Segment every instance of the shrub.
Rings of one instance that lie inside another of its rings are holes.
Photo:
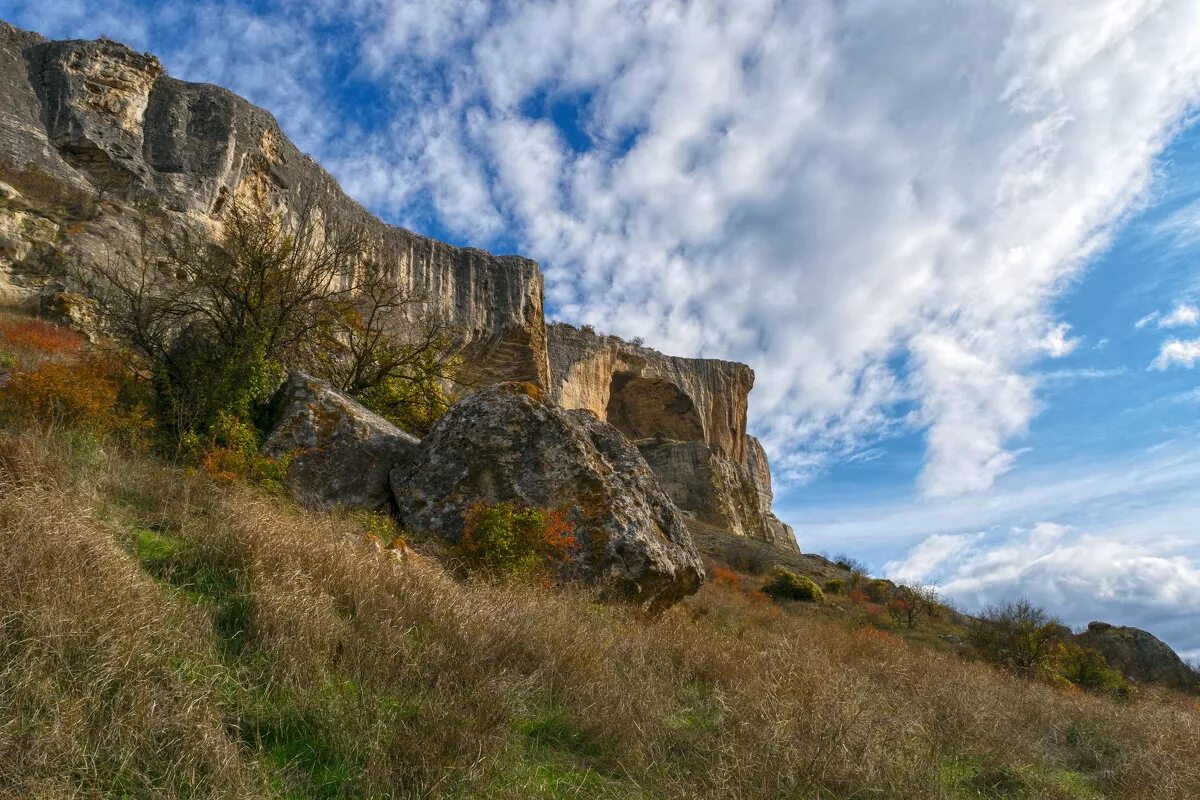
[[[921,618],[936,617],[941,613],[942,608],[936,590],[927,586],[914,587],[902,585],[895,588],[892,596],[886,603],[887,610],[895,624],[913,628]]]
[[[970,640],[983,657],[1024,674],[1030,675],[1045,670],[1053,656],[1060,628],[1059,623],[1044,610],[1023,599],[986,608],[970,628]]]
[[[837,554],[830,557],[831,561],[838,566],[852,573],[868,574],[869,571],[865,563],[846,554]]]
[[[771,564],[769,559],[762,549],[753,544],[743,541],[734,541],[728,546],[726,559],[731,566],[744,573],[758,575],[767,571]]]
[[[184,437],[185,459],[200,464],[209,475],[223,482],[245,479],[259,483],[273,491],[282,491],[291,458],[272,459],[260,454],[260,435],[254,427],[239,417],[223,412],[218,414],[205,438],[191,433]]]
[[[710,571],[710,575],[714,583],[718,585],[733,588],[740,586],[741,582],[741,576],[734,570],[718,566],[713,566]]]
[[[388,547],[404,547],[406,543],[401,529],[395,518],[387,513],[379,511],[358,510],[351,513],[350,517],[363,528],[366,536]]]
[[[92,354],[75,362],[46,361],[29,370],[13,372],[0,387],[0,419],[29,421],[46,428],[61,427],[101,437],[119,433],[137,441],[151,427],[143,409],[127,396],[127,376],[123,375],[119,364],[100,354]]]
[[[846,589],[844,581],[837,579],[832,579],[825,582],[823,587],[824,593],[835,595],[840,595],[845,594]]]
[[[0,319],[0,371],[13,370],[31,370],[44,361],[61,361],[73,359],[81,354],[86,339],[79,333],[43,320],[27,318]]]
[[[1117,696],[1125,696],[1131,693],[1132,687],[1119,670],[1112,667],[1100,652],[1073,642],[1064,642],[1059,644],[1053,658],[1053,666],[1058,675],[1085,690],[1105,693]]]
[[[822,590],[810,577],[798,575],[791,570],[778,566],[772,573],[772,579],[763,588],[763,592],[777,600],[793,600],[813,602],[822,602],[824,598]]]
[[[895,592],[895,587],[891,582],[881,579],[875,579],[865,584],[865,591],[871,601],[876,603],[885,604],[891,600]]]
[[[554,563],[566,559],[577,546],[570,521],[563,512],[522,505],[512,501],[490,504],[478,500],[468,508],[464,515],[464,532],[458,548],[469,570],[494,575],[528,576],[540,572],[547,574],[552,571]]]

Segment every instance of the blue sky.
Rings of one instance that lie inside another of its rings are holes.
[[[776,471],[778,509],[809,551],[849,552],[891,577],[934,582],[968,608],[1025,593],[1077,626],[1096,618],[1150,628],[1184,652],[1200,656],[1200,389],[1200,270],[1200,128],[1193,118],[1200,95],[1200,7],[1190,0],[1016,0],[955,4],[923,0],[407,0],[144,2],[137,0],[0,0],[0,18],[54,37],[107,35],[159,55],[174,76],[226,85],[275,113],[290,136],[334,173],[349,192],[387,220],[449,241],[528,255],[543,263],[551,314],[647,342],[669,353],[741,359],[757,369],[751,424],[767,445]]]

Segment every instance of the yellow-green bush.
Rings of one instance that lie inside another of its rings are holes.
[[[778,566],[772,573],[772,580],[763,587],[763,592],[777,600],[794,600],[810,602],[823,602],[824,594],[821,588],[810,577],[798,575],[791,570]]]
[[[1112,667],[1099,651],[1072,642],[1059,643],[1057,651],[1053,657],[1053,669],[1058,675],[1085,690],[1107,693],[1116,696],[1126,696],[1132,692],[1132,687],[1119,670]]]

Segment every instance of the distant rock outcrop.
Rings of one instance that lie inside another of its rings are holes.
[[[566,407],[586,409],[612,424],[636,444],[676,504],[702,522],[740,536],[763,540],[787,550],[797,550],[793,532],[770,511],[773,494],[767,457],[757,439],[746,434],[748,398],[755,376],[748,366],[734,362],[668,356],[642,346],[561,323],[548,325],[552,400]]]
[[[610,583],[641,603],[661,608],[699,589],[705,571],[683,519],[639,453],[621,433],[586,410],[568,410],[541,402],[537,389],[526,384],[500,384],[473,394],[455,405],[423,440],[414,463],[394,471],[392,480],[400,521],[408,528],[435,533],[454,543],[462,537],[465,511],[474,501],[510,501],[562,511],[570,520],[580,544],[577,567],[590,580]]]
[[[1075,636],[1076,641],[1101,653],[1110,664],[1131,679],[1139,683],[1158,683],[1181,688],[1192,686],[1197,683],[1197,676],[1168,645],[1144,630],[1095,621],[1088,624],[1087,630]]]
[[[391,494],[389,479],[392,469],[413,462],[419,445],[419,440],[318,379],[299,373],[290,376],[272,403],[277,409],[273,427],[263,446],[264,454],[274,458],[288,457],[287,484],[298,501],[310,507],[327,508],[337,507],[376,510],[388,504]]]

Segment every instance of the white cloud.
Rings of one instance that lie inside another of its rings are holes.
[[[1194,326],[1200,323],[1200,310],[1195,305],[1188,303],[1179,303],[1169,312],[1165,314],[1159,311],[1152,311],[1135,322],[1135,329],[1142,329],[1152,324],[1161,329]]]
[[[1000,535],[934,535],[917,545],[904,560],[889,563],[884,571],[891,577],[916,582],[936,581],[941,592],[972,609],[1025,596],[1077,628],[1094,619],[1144,627],[1186,651],[1200,646],[1200,636],[1194,626],[1196,608],[1200,607],[1200,564],[1184,556],[1169,554],[1152,545],[1128,542],[1117,536],[1091,534],[1046,522]],[[930,552],[942,557],[926,558]]]
[[[1071,326],[1065,323],[1060,323],[1052,328],[1045,336],[1042,341],[1042,346],[1048,357],[1057,358],[1067,355],[1074,351],[1081,342],[1081,338],[1069,338],[1067,334]]]
[[[1186,249],[1200,242],[1200,203],[1191,203],[1176,210],[1160,222],[1153,226],[1153,232],[1171,242],[1176,248]]]
[[[857,498],[848,504],[823,507],[814,499],[778,511],[795,524],[797,537],[807,551],[829,550],[876,558],[886,575],[909,582],[931,582],[966,610],[1026,594],[1075,626],[1097,619],[1149,629],[1181,652],[1200,648],[1200,631],[1194,624],[1200,597],[1193,589],[1200,570],[1200,542],[1194,534],[1200,515],[1200,454],[1194,436],[1136,453],[1120,453],[1103,460],[1081,455],[1077,464],[1046,464],[1006,476],[984,497],[960,497],[934,501],[906,499],[870,504]]]
[[[1175,307],[1172,311],[1161,319],[1159,323],[1160,327],[1167,328],[1195,326],[1200,319],[1200,310],[1194,305],[1185,303],[1181,303]]]
[[[1169,339],[1162,344],[1159,353],[1151,363],[1148,369],[1156,371],[1164,371],[1175,365],[1190,369],[1200,360],[1200,339],[1185,340]]]

